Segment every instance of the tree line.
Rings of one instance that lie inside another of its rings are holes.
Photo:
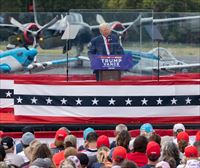
[[[200,1],[198,0],[34,0],[36,1],[37,11],[40,12],[66,12],[70,10],[71,9],[152,9],[156,12],[199,12],[200,10]],[[30,10],[30,5],[32,4],[32,0],[0,0],[0,11],[3,12],[26,12]]]

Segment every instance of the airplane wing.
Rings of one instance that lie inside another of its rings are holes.
[[[66,59],[62,59],[50,61],[45,62],[33,63],[27,66],[27,70],[30,70],[42,68],[44,69],[52,66],[66,64],[64,63],[70,62],[74,62],[80,60],[87,60],[86,58],[88,57],[80,56],[78,57],[74,57]]]
[[[196,19],[200,19],[200,16],[188,16],[184,17],[178,17],[170,18],[154,19],[153,17],[141,18],[140,22],[143,23],[147,23],[152,22],[153,24],[162,23],[171,22],[180,21],[191,20]],[[132,22],[125,22],[127,23],[122,23],[122,25],[127,26],[128,26],[130,25],[134,23]]]
[[[196,63],[194,64],[190,64],[176,65],[161,66],[160,65],[159,70],[161,70],[165,71],[170,70],[176,70],[191,69],[195,68],[198,69],[199,68],[200,70],[200,63]],[[158,67],[152,67],[152,70],[157,71],[158,69]]]
[[[200,19],[200,16],[184,16],[186,17],[181,17],[167,18],[159,19],[155,19],[152,17],[140,18],[140,23],[147,23],[152,22],[153,24],[162,23],[168,22],[181,21],[187,20]],[[106,22],[102,15],[98,14],[97,13],[96,19],[99,24]],[[135,21],[131,22],[129,22],[121,23],[121,24],[126,27],[129,26],[134,25],[134,23]],[[91,29],[95,29],[98,28],[98,25],[93,25],[95,26],[91,26],[90,25]],[[137,17],[136,20],[138,19]]]
[[[170,22],[177,21],[192,20],[193,19],[200,19],[200,16],[188,16],[184,17],[179,17],[171,18],[157,19],[153,19],[153,23],[155,23],[153,24],[160,23]]]

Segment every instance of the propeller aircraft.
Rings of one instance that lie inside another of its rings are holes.
[[[129,71],[136,73],[142,73],[149,74],[156,73],[159,71],[164,73],[181,72],[188,72],[192,70],[196,69],[200,70],[200,63],[195,63],[189,64],[179,60],[175,58],[175,57],[170,51],[165,48],[159,47],[157,47],[147,52],[135,51],[129,50],[125,50],[125,52],[128,52],[132,54],[133,61],[134,63],[134,67]]]

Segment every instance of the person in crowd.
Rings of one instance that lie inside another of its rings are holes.
[[[128,131],[128,129],[126,125],[124,124],[118,124],[115,128],[115,133],[114,131],[115,137],[115,141],[112,142],[110,146],[110,149],[114,148],[115,146],[116,148],[116,140],[120,132],[122,132],[124,129],[124,131]]]
[[[159,135],[155,133],[153,133],[149,138],[149,142],[152,141],[156,142],[157,143],[161,146],[161,139],[160,135]]]
[[[94,55],[123,55],[124,53],[124,51],[122,47],[119,42],[118,36],[114,34],[112,34],[111,28],[109,24],[107,23],[103,23],[101,24],[100,24],[99,28],[101,35],[98,36],[92,39],[88,46],[89,49],[88,54],[89,58],[94,57]],[[96,79],[98,82],[99,78],[98,71],[94,71],[94,72],[96,75]]]
[[[10,166],[6,163],[2,161],[0,161],[0,168],[10,168]],[[0,52],[1,52],[1,51],[0,50]],[[17,168],[18,168],[18,167],[17,166]]]
[[[59,168],[76,168],[76,166],[72,160],[66,159],[62,161]]]
[[[110,165],[111,167],[111,163],[112,162],[108,161],[108,156],[110,151],[109,147],[110,149],[110,144],[108,136],[104,135],[102,135],[98,137],[97,140],[97,147],[98,149],[96,159],[97,157],[97,162],[94,162],[91,167],[94,168],[98,168],[105,165]]]
[[[97,148],[99,148],[103,146],[107,146],[105,147],[110,148],[110,144],[108,136],[104,135],[102,135],[98,137],[97,142]]]
[[[64,129],[60,129],[56,131],[54,143],[53,142],[50,146],[51,151],[53,155],[56,153],[60,152],[60,151],[64,150],[64,143],[63,145],[64,140],[67,135],[67,131]]]
[[[22,134],[23,132],[22,136],[27,132],[29,132],[33,134],[34,136],[34,128],[30,126],[25,126],[22,130]],[[23,146],[21,142],[21,140],[17,145],[16,143],[15,152],[16,154],[19,153],[23,151]]]
[[[178,146],[180,153],[180,159],[184,158],[183,157],[185,146],[186,148],[189,144],[189,136],[187,132],[181,131],[183,132],[179,132],[177,136],[177,140]]]
[[[161,139],[161,147],[164,146],[165,143],[168,142],[173,142],[173,137],[169,136],[162,136]]]
[[[99,167],[104,166],[111,167],[112,165],[111,161],[110,163],[109,157],[110,149],[106,146],[100,146],[102,147],[98,148],[97,155],[97,162],[93,163],[91,167],[94,168],[101,168]]]
[[[133,146],[135,139],[136,138],[132,138],[129,142],[129,151],[132,152],[133,152]]]
[[[25,163],[28,163],[30,161],[27,157],[24,151],[25,151],[26,148],[28,148],[30,143],[35,140],[35,138],[34,134],[30,132],[27,132],[23,134],[21,141],[21,143],[23,147],[23,151],[19,152],[18,155],[23,157]]]
[[[198,131],[195,136],[195,140],[196,142],[200,141],[200,131]]]
[[[31,164],[33,162],[38,158],[44,158],[42,159],[47,158],[49,158],[52,164],[51,163],[51,168],[55,168],[55,164],[54,166],[52,159],[52,154],[50,149],[47,145],[46,143],[43,143],[39,145],[33,152]]]
[[[0,143],[1,141],[1,140],[3,136],[4,133],[1,129],[0,132]]]
[[[198,151],[196,147],[194,146],[191,145],[187,146],[184,150],[185,160],[183,160],[183,164],[181,164],[176,168],[200,168],[200,162],[198,158]]]
[[[66,159],[70,156],[76,156],[78,152],[76,148],[72,147],[67,147],[64,152],[64,158]]]
[[[123,146],[127,151],[128,153],[129,151],[129,143],[131,139],[130,133],[127,131],[124,130],[120,132],[117,137],[116,141],[116,145],[119,146]]]
[[[65,149],[69,147],[73,147],[76,148],[77,146],[77,138],[73,135],[67,135],[64,140],[64,147]],[[57,168],[59,166],[61,161],[64,160],[64,150],[63,150],[59,152],[54,154],[53,157],[53,161]]]
[[[68,156],[67,159],[72,161],[74,164],[76,168],[81,168],[80,160],[76,157],[78,156],[72,155],[70,156]]]
[[[114,148],[112,152],[112,166],[121,166],[121,165],[126,158],[127,152],[125,148],[121,146],[118,146]]]
[[[67,135],[71,135],[71,131],[66,127],[61,127],[57,130],[65,130],[67,133]]]
[[[77,155],[76,155],[79,160],[80,160],[81,168],[87,168],[89,161],[89,159],[87,155],[83,153],[77,153]]]
[[[122,164],[121,163],[121,168],[138,168],[138,166],[133,162],[128,160],[124,160]]]
[[[0,144],[0,161],[4,161],[4,159],[6,155],[3,145]]]
[[[4,159],[4,162],[20,167],[23,163],[24,165],[24,161],[23,157],[18,155],[14,153],[14,147],[15,147],[14,145],[15,143],[13,138],[8,136],[4,137],[3,137],[1,141],[1,145],[2,145],[5,151],[6,155]]]
[[[134,162],[140,167],[146,165],[148,163],[148,159],[146,155],[146,149],[148,142],[147,138],[146,137],[142,135],[143,136],[139,135],[141,136],[137,136],[134,141],[133,146],[133,152],[128,153],[126,157],[127,160],[130,160]]]
[[[185,131],[185,126],[181,123],[176,123],[178,124],[174,124],[173,129],[173,134],[174,140],[173,140],[176,145],[177,143],[177,138],[176,138],[179,132]]]
[[[41,142],[38,140],[36,139],[31,142],[30,143],[28,147],[24,149],[24,152],[26,156],[29,160],[30,162],[32,160],[32,156],[34,151],[38,148],[39,145],[41,145]]]
[[[87,148],[84,150],[80,152],[87,154],[88,158],[89,158],[89,162],[88,167],[91,167],[93,163],[97,161],[96,154],[97,156],[97,141],[98,135],[94,132],[89,132],[91,133],[87,134],[86,140]]]
[[[161,161],[157,163],[155,167],[158,168],[170,168],[170,167],[169,163],[164,161]]]
[[[193,145],[197,148],[198,152],[199,160],[200,158],[200,132],[199,130],[196,134],[195,139],[195,141]]]
[[[153,141],[150,141],[147,146],[146,152],[148,159],[148,163],[144,166],[141,168],[155,168],[155,167],[158,162],[160,155],[160,145],[157,143]]]
[[[29,168],[51,168],[52,166],[51,167],[52,163],[51,160],[48,158],[38,158],[36,159],[31,163]]]
[[[179,165],[181,160],[179,156],[179,150],[177,146],[174,142],[165,142],[162,147],[161,157],[160,159],[161,161],[165,161],[169,163],[171,168],[175,168]]]
[[[86,139],[87,135],[91,132],[95,132],[95,130],[93,128],[90,127],[86,128],[83,132],[83,136],[84,144],[79,147],[78,150],[79,151],[81,151],[88,147],[88,145]]]
[[[148,140],[149,139],[150,135],[151,137],[154,132],[155,132],[152,125],[149,123],[144,123],[146,124],[141,125],[140,130],[140,135],[141,135],[145,136]]]

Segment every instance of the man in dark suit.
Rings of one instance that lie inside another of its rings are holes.
[[[89,49],[88,53],[89,57],[91,57],[95,55],[123,55],[124,53],[124,51],[122,47],[119,42],[118,36],[116,35],[111,33],[111,29],[108,23],[102,23],[99,27],[99,28],[101,35],[97,36],[98,37],[93,38],[89,44]],[[98,71],[94,71],[94,73],[96,74],[97,82],[99,79],[99,73]]]

